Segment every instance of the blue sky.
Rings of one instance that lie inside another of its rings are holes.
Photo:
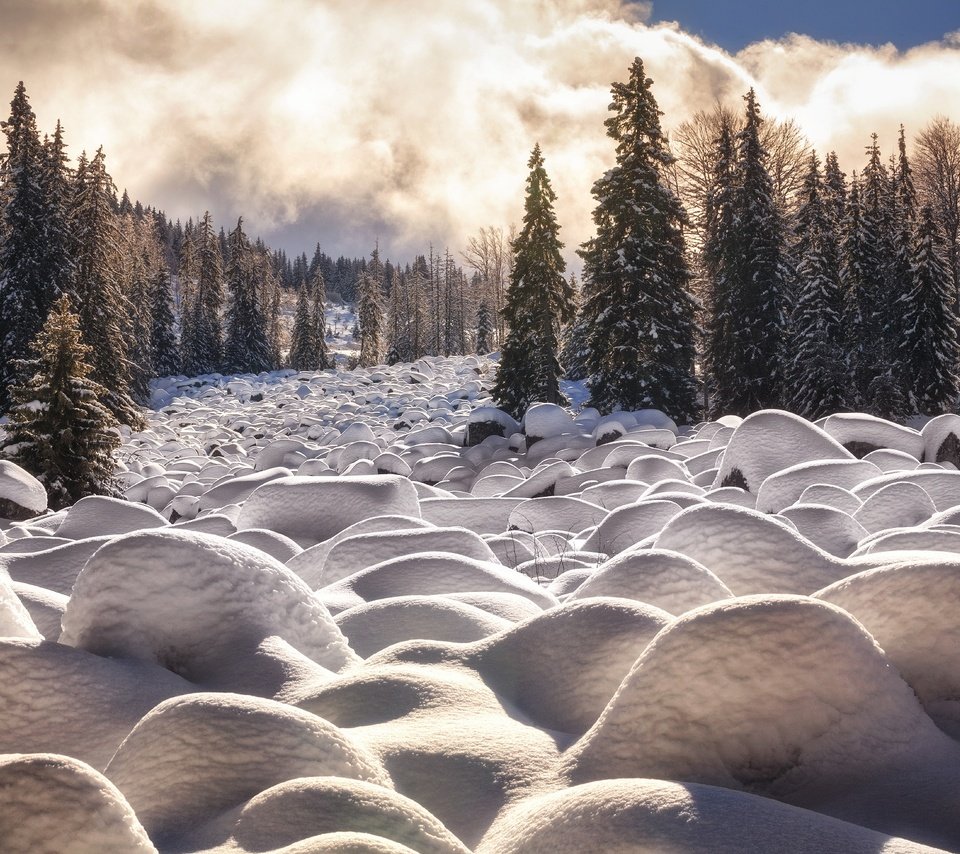
[[[960,29],[960,0],[653,0],[651,22],[678,21],[684,29],[735,53],[748,44],[766,38],[778,38],[790,32],[798,32],[818,39],[876,45],[891,42],[901,49],[939,39],[947,33]]]

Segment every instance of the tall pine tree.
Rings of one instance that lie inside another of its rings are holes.
[[[322,268],[318,260],[314,270],[312,280],[312,296],[313,300],[312,315],[313,332],[317,347],[317,370],[325,370],[333,367],[333,360],[326,343],[326,284]],[[319,254],[319,244],[316,250]]]
[[[689,292],[690,272],[687,264],[682,228],[687,219],[681,203],[669,185],[669,172],[674,162],[661,129],[659,111],[639,57],[631,65],[628,82],[613,84],[611,115],[606,121],[607,134],[616,142],[616,165],[594,184],[596,236],[582,247],[586,296],[584,309],[590,328],[587,363],[592,404],[603,411],[657,407],[683,423],[697,417],[694,371],[694,301]]]
[[[181,369],[180,354],[174,332],[174,319],[170,286],[170,276],[162,256],[154,269],[150,284],[149,298],[150,302],[151,332],[151,365],[153,376],[168,376],[177,374]]]
[[[253,256],[253,251],[242,228],[242,219],[238,219],[237,227],[229,234],[228,243],[230,259],[227,274],[227,286],[229,294],[229,306],[227,312],[227,331],[225,345],[225,364],[227,372],[240,373],[258,373],[270,370],[272,363],[272,355],[267,334],[267,320],[264,310],[256,260]]]
[[[914,410],[925,415],[936,415],[956,410],[959,390],[957,373],[960,366],[960,345],[958,341],[958,319],[952,296],[952,276],[946,259],[944,242],[929,206],[925,206],[921,213],[911,260],[912,288],[899,299],[898,308],[903,315],[905,366],[904,375],[909,384],[910,401]]]
[[[105,167],[105,156],[101,147],[90,162],[82,157],[78,166],[70,216],[79,322],[84,341],[91,349],[93,379],[107,390],[102,401],[120,422],[139,429],[144,423],[138,407],[130,396],[131,365],[124,325],[133,312],[123,289],[120,255],[120,230],[115,207],[116,197],[114,185]]]
[[[379,258],[378,245],[373,251],[367,270],[362,274],[359,285],[358,316],[360,335],[360,351],[358,363],[360,367],[368,367],[379,364],[383,356],[383,332],[385,311],[382,292],[383,268]]]
[[[513,262],[504,310],[509,331],[501,349],[501,359],[492,395],[502,409],[519,418],[532,403],[542,402],[558,404],[566,402],[560,392],[559,381],[562,371],[558,356],[562,325],[572,319],[574,311],[573,294],[564,274],[565,264],[560,251],[563,245],[558,239],[559,227],[553,207],[556,197],[545,169],[541,149],[537,143],[528,162],[529,174],[526,185],[525,211],[522,228],[512,244]]]
[[[91,379],[90,348],[83,343],[77,316],[72,312],[69,297],[64,295],[53,306],[41,331],[31,344],[31,357],[22,364],[28,380],[12,389],[14,400],[2,453],[38,478],[46,487],[50,509],[57,510],[71,505],[84,496],[95,494],[117,495],[118,491],[113,453],[120,445],[116,419],[100,402],[108,391]]]
[[[289,366],[298,371],[309,371],[318,369],[318,350],[314,324],[311,314],[309,296],[305,283],[301,282],[298,292],[297,304],[288,359]]]

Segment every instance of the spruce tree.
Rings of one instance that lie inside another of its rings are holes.
[[[503,315],[510,329],[502,347],[497,379],[491,393],[498,406],[519,419],[532,403],[542,402],[560,404],[566,402],[559,389],[559,380],[563,372],[558,356],[562,325],[572,319],[574,311],[573,294],[564,274],[565,264],[560,251],[563,245],[558,239],[559,227],[553,207],[556,197],[545,169],[541,149],[537,143],[528,162],[529,174],[526,185],[525,213],[521,230],[511,245],[513,262]]]
[[[309,297],[305,283],[301,282],[298,292],[297,304],[288,359],[289,366],[298,371],[309,371],[318,369],[318,350],[313,319],[311,315]]]
[[[262,291],[256,262],[250,245],[242,229],[242,219],[238,219],[237,227],[229,235],[228,242],[230,261],[227,273],[227,286],[229,294],[229,306],[227,312],[227,331],[225,345],[225,367],[229,373],[258,373],[271,370],[272,356],[267,334],[267,320],[262,304]]]
[[[192,307],[193,341],[194,350],[191,355],[192,369],[197,373],[209,373],[219,371],[224,360],[223,342],[221,329],[220,308],[224,301],[223,278],[223,262],[218,236],[215,232],[211,215],[208,210],[197,226],[193,241],[196,255],[196,291]]]
[[[25,357],[31,341],[42,326],[50,307],[64,282],[53,277],[46,261],[47,227],[50,210],[44,191],[45,156],[38,134],[35,117],[22,81],[17,87],[11,106],[11,117],[1,125],[7,140],[7,154],[0,159],[0,320],[0,412],[9,404],[9,387],[20,378],[17,368],[18,362]]]
[[[478,354],[485,354],[491,352],[495,330],[495,326],[491,310],[485,301],[481,301],[478,307],[477,316],[476,350]]]
[[[736,340],[739,321],[735,314],[735,304],[733,288],[735,263],[737,252],[737,234],[734,225],[734,207],[736,159],[732,124],[726,113],[721,113],[721,122],[713,146],[713,156],[705,206],[705,235],[702,253],[702,262],[705,275],[704,299],[705,305],[704,340],[704,359],[709,399],[707,408],[712,416],[723,416],[737,392],[739,363]]]
[[[142,416],[130,393],[131,366],[124,326],[133,311],[123,289],[120,253],[120,231],[115,206],[115,187],[105,167],[105,156],[101,147],[90,162],[82,156],[78,166],[70,216],[79,322],[84,341],[91,349],[93,373],[92,378],[107,390],[102,401],[120,422],[137,429],[143,426]]]
[[[383,269],[379,257],[378,247],[375,246],[367,270],[362,274],[359,284],[358,317],[360,337],[360,352],[358,362],[359,367],[369,367],[379,364],[383,356],[383,330],[385,309],[383,303],[382,287]]]
[[[694,354],[695,304],[689,292],[690,280],[682,229],[687,220],[682,204],[668,184],[674,160],[661,129],[659,111],[639,57],[632,63],[628,82],[612,85],[612,116],[605,121],[608,135],[616,142],[616,165],[595,183],[592,191],[597,203],[593,216],[598,233],[579,252],[584,261],[585,312],[590,329],[587,365],[590,376],[591,404],[604,411],[656,407],[682,422],[693,420],[697,412]]]
[[[318,260],[312,279],[312,295],[313,299],[312,318],[313,331],[317,348],[317,370],[325,370],[333,367],[333,361],[326,344],[326,284],[321,266]],[[319,253],[319,244],[317,249]]]
[[[150,284],[149,296],[151,325],[151,368],[154,376],[168,376],[177,374],[181,369],[180,354],[174,332],[174,319],[170,287],[170,277],[164,261],[161,257],[154,270]]]
[[[46,487],[50,509],[57,510],[69,506],[84,496],[96,494],[117,495],[119,491],[112,454],[120,445],[117,421],[100,402],[108,391],[91,379],[92,368],[88,361],[92,349],[83,343],[78,318],[71,310],[69,297],[64,295],[54,304],[41,331],[31,344],[31,357],[21,365],[29,379],[12,389],[14,404],[10,411],[2,454],[36,476]]]
[[[910,400],[914,411],[927,415],[936,415],[956,410],[959,389],[957,372],[960,367],[960,345],[958,341],[958,319],[952,296],[952,276],[945,255],[944,241],[930,207],[925,205],[921,212],[911,259],[912,288],[900,298],[897,308],[903,314],[905,366],[904,374],[909,384]]]
[[[843,301],[840,278],[839,248],[835,228],[825,204],[818,159],[813,151],[803,186],[801,206],[797,215],[799,256],[796,277],[790,358],[786,371],[787,389],[785,400],[786,407],[812,421],[847,407],[848,365],[844,348]]]
[[[734,189],[731,200],[732,229],[724,271],[730,340],[724,356],[732,361],[727,377],[730,387],[722,392],[718,383],[715,409],[743,416],[757,409],[775,407],[781,403],[784,377],[781,366],[789,293],[784,224],[774,196],[772,180],[766,167],[767,153],[761,142],[762,117],[752,88],[745,97],[746,113],[744,125],[736,138],[737,155],[733,178]]]

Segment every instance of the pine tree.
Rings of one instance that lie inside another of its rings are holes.
[[[219,239],[215,232],[211,215],[208,210],[197,226],[193,242],[196,255],[196,289],[192,307],[192,332],[191,341],[194,349],[187,360],[195,373],[209,373],[219,371],[224,360],[224,352],[221,328],[220,309],[224,299],[223,280],[223,263]]]
[[[694,418],[697,410],[694,371],[694,301],[689,292],[690,272],[687,264],[682,228],[687,220],[683,207],[667,181],[674,161],[661,128],[659,111],[639,57],[632,63],[628,82],[613,84],[611,109],[614,114],[606,120],[607,133],[616,143],[617,165],[595,183],[592,191],[597,203],[593,216],[598,234],[581,248],[586,292],[585,311],[590,330],[587,365],[590,376],[591,404],[604,411],[656,407],[685,422]]]
[[[57,510],[68,506],[87,495],[98,494],[117,495],[118,490],[112,453],[120,446],[117,421],[100,402],[108,391],[90,378],[92,368],[88,361],[92,349],[83,343],[78,318],[72,311],[69,297],[64,295],[54,304],[41,331],[31,344],[31,358],[22,365],[29,379],[12,389],[14,401],[2,454],[36,476],[46,487],[50,509]]]
[[[583,309],[583,289],[579,287],[575,274],[571,273],[570,280],[570,287],[574,295],[575,313],[573,321],[567,325],[563,332],[563,344],[560,355],[560,361],[564,368],[566,379],[576,381],[585,379],[588,375],[586,366],[588,353],[589,330],[587,326],[587,319]]]
[[[960,344],[958,340],[958,319],[952,296],[952,276],[945,255],[944,241],[929,206],[923,206],[913,248],[911,270],[912,288],[899,299],[898,307],[904,318],[905,376],[909,382],[910,401],[915,411],[929,416],[955,410],[960,389],[957,372],[960,367]]]
[[[92,378],[107,390],[102,402],[121,423],[140,429],[144,423],[138,407],[130,396],[131,365],[124,326],[133,311],[123,289],[120,256],[120,230],[115,209],[115,187],[105,167],[105,156],[101,147],[89,163],[82,155],[78,166],[70,216],[79,322],[84,341],[92,350]]]
[[[736,138],[737,157],[734,172],[730,214],[732,227],[723,262],[723,272],[729,340],[723,346],[724,358],[731,360],[725,375],[728,388],[718,382],[714,410],[745,416],[756,409],[774,407],[780,404],[784,377],[781,365],[789,294],[784,225],[774,195],[772,182],[766,167],[767,153],[761,142],[762,117],[752,88],[745,97],[746,111],[745,123]]]
[[[477,325],[476,352],[479,354],[485,354],[491,351],[493,341],[495,333],[495,326],[493,316],[489,307],[485,301],[481,301],[477,311]]]
[[[360,279],[359,291],[358,317],[360,333],[360,351],[358,365],[363,368],[379,364],[383,356],[383,329],[385,309],[383,304],[382,287],[383,270],[379,257],[378,247],[374,247],[368,268]]]
[[[298,371],[309,371],[318,369],[318,349],[313,318],[311,314],[308,292],[305,283],[301,282],[298,292],[297,305],[288,360],[289,366]]]
[[[501,408],[519,418],[531,404],[539,402],[561,404],[566,402],[559,389],[559,380],[563,372],[558,356],[561,326],[570,320],[574,314],[573,294],[564,276],[565,264],[560,251],[563,245],[558,239],[559,227],[553,207],[556,197],[545,169],[541,149],[537,143],[528,162],[529,174],[526,186],[525,212],[521,229],[511,246],[514,260],[504,310],[509,331],[502,347],[497,379],[491,393]]]
[[[256,261],[253,256],[253,251],[242,229],[242,219],[239,219],[236,227],[229,235],[230,262],[227,273],[227,284],[230,302],[227,312],[227,332],[225,344],[225,364],[227,372],[240,373],[259,373],[271,369],[272,356],[267,335],[267,321],[261,300],[262,296]]]
[[[37,130],[35,117],[22,81],[17,87],[11,106],[11,117],[1,125],[7,140],[7,152],[0,162],[0,323],[0,412],[7,408],[10,385],[22,378],[17,373],[17,362],[24,358],[31,342],[41,328],[50,307],[64,283],[51,278],[46,257],[47,227],[50,210],[44,191],[45,158]]]
[[[713,159],[705,206],[705,236],[702,253],[702,261],[705,278],[704,360],[711,400],[707,408],[713,416],[721,417],[737,393],[739,363],[736,342],[739,321],[735,314],[733,275],[737,253],[737,235],[734,225],[734,207],[736,158],[732,123],[726,113],[721,113],[721,123],[714,144]]]
[[[150,360],[153,376],[168,376],[177,374],[180,369],[180,354],[174,332],[174,319],[170,287],[170,277],[162,256],[156,265],[151,279],[149,296],[151,327],[151,351]]]
[[[843,301],[840,279],[839,249],[835,228],[825,204],[818,159],[813,151],[801,194],[802,200],[797,218],[799,255],[795,291],[797,298],[794,308],[790,360],[786,369],[787,393],[784,398],[789,409],[813,420],[847,407],[848,367],[844,348]]]
[[[326,287],[325,280],[321,265],[318,261],[312,277],[313,306],[312,311],[312,318],[313,332],[317,348],[317,370],[325,370],[333,367],[333,362],[326,343]],[[319,254],[319,244],[316,250]]]

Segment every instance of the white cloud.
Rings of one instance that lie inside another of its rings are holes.
[[[133,194],[182,218],[208,207],[225,223],[242,212],[248,225],[276,244],[306,249],[319,239],[330,253],[365,254],[378,236],[387,255],[405,259],[431,242],[458,247],[481,225],[519,221],[528,150],[539,140],[559,199],[557,207],[569,253],[590,234],[591,184],[611,163],[612,151],[603,129],[611,82],[623,78],[634,55],[643,57],[668,128],[719,98],[736,104],[749,85],[756,85],[765,111],[796,117],[819,149],[837,148],[846,171],[858,168],[870,133],[876,129],[886,150],[893,150],[899,122],[916,131],[937,112],[960,116],[960,42],[955,37],[908,51],[823,43],[801,36],[754,44],[734,57],[669,25],[647,26],[645,5],[614,0],[217,0],[199,4],[183,0],[3,0],[5,34],[0,37],[0,85],[10,92],[22,77],[44,128],[63,118],[72,153],[104,143],[114,177]]]

